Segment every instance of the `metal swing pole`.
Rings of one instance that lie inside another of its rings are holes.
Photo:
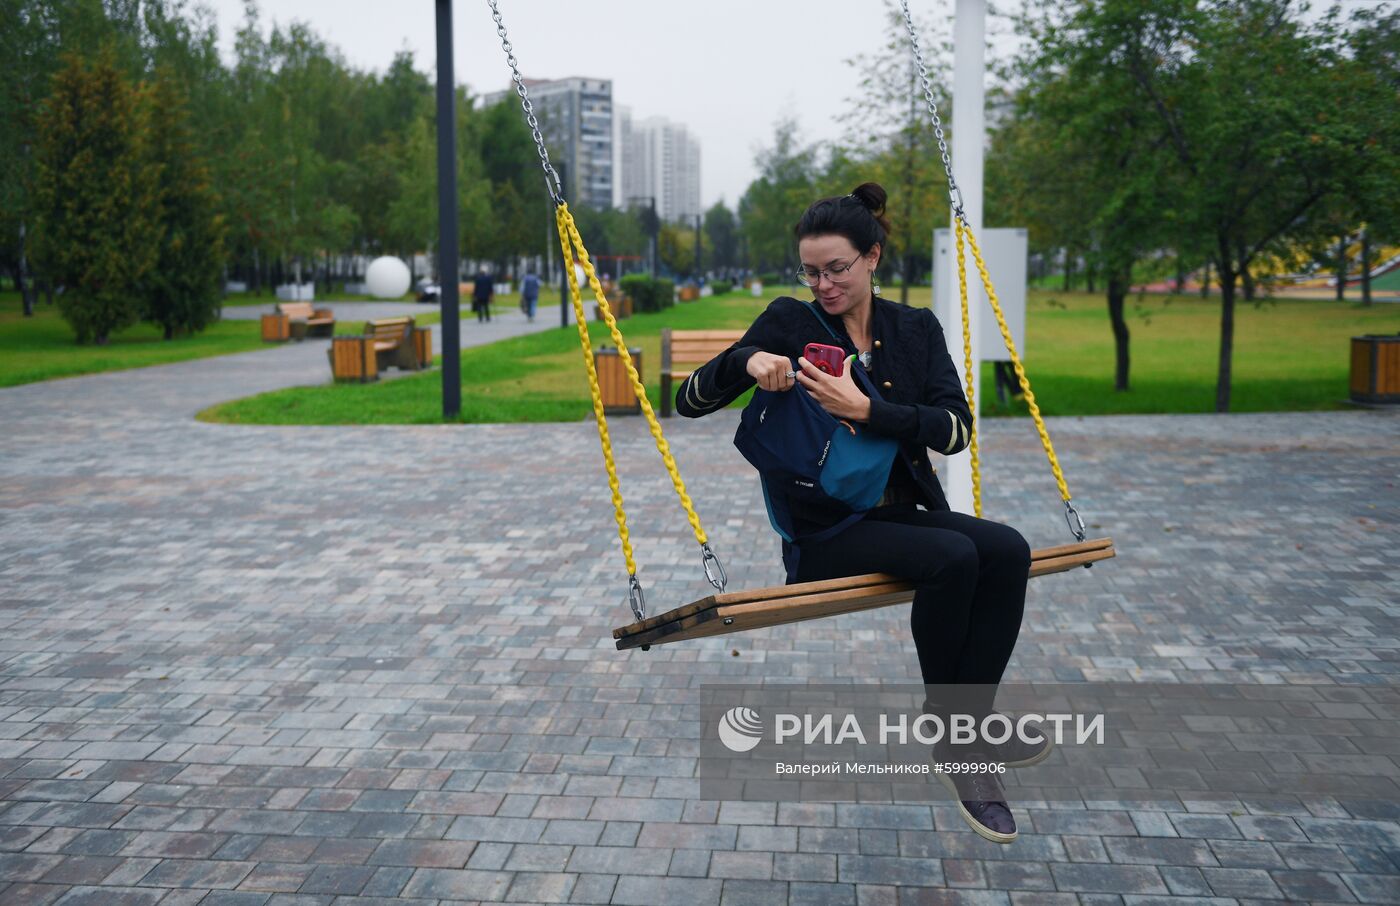
[[[954,28],[954,66],[952,116],[952,159],[956,161],[959,177],[958,185],[965,223],[974,235],[981,236],[983,221],[985,30],[986,0],[956,0]],[[963,345],[957,268],[950,262],[945,285],[935,295],[935,313],[942,324],[948,349],[961,350]],[[944,473],[949,504],[953,510],[970,514],[974,512],[973,482],[970,450],[945,458]],[[968,325],[974,364],[972,382],[973,400],[982,401],[980,381],[980,315],[987,304],[984,291],[977,281],[972,281],[968,310]],[[955,212],[951,212],[949,221],[951,257]]]

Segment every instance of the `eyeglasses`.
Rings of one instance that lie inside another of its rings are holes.
[[[849,271],[859,259],[859,257],[845,264],[831,265],[823,269],[805,267],[797,269],[796,276],[797,281],[808,288],[817,286],[823,274],[834,284],[843,284],[850,279]]]

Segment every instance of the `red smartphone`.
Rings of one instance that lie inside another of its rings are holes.
[[[822,371],[833,376],[839,376],[843,374],[846,353],[842,348],[816,343],[808,343],[802,356]]]

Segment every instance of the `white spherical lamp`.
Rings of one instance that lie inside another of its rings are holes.
[[[372,261],[367,268],[365,280],[369,295],[382,299],[396,299],[407,293],[411,282],[410,272],[406,264],[396,257],[390,256],[383,256]]]

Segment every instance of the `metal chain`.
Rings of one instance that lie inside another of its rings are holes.
[[[507,61],[512,71],[517,94],[521,99],[521,105],[531,130],[546,179],[546,187],[556,206],[564,204],[564,191],[559,175],[550,162],[548,151],[544,142],[533,107],[513,53],[513,46],[508,39],[502,16],[498,8],[497,0],[488,0]]]
[[[961,193],[954,179],[950,157],[927,70],[920,48],[918,34],[912,18],[908,0],[900,0],[903,15],[910,38],[912,51],[919,75],[923,91],[933,123],[942,161],[948,181],[950,206],[954,215],[967,226],[968,222],[964,211]]]

